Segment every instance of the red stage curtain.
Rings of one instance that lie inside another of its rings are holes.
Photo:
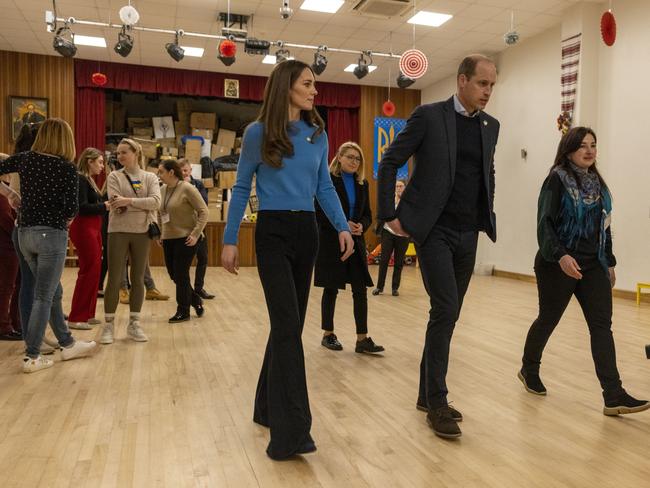
[[[107,75],[108,81],[104,88],[138,92],[213,97],[224,97],[224,78],[239,80],[240,99],[248,101],[261,101],[266,81],[265,77],[154,67],[102,62],[101,71]],[[322,82],[316,84],[319,94],[316,99],[317,105],[339,108],[358,108],[360,104],[360,86]],[[94,87],[90,77],[97,69],[97,61],[75,59],[75,78],[77,87]]]
[[[93,88],[77,87],[75,93],[75,136],[77,157],[79,157],[84,149],[88,147],[94,147],[103,152],[105,145],[105,94],[103,89],[97,88]]]
[[[334,108],[330,108],[327,115],[328,125],[326,129],[327,131],[329,146],[329,162],[333,159],[340,145],[348,141],[359,143],[359,126],[358,109]],[[365,154],[366,164],[373,159],[370,154]]]

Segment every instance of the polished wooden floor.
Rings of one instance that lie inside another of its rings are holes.
[[[516,378],[525,333],[537,310],[535,285],[502,278],[474,276],[454,338],[449,375],[450,399],[464,414],[462,438],[451,442],[437,438],[426,425],[424,414],[415,410],[419,363],[428,307],[417,269],[405,269],[401,297],[370,296],[370,335],[387,349],[382,358],[355,354],[350,292],[340,294],[336,317],[338,335],[345,348],[334,353],[320,346],[319,315],[320,290],[313,291],[303,337],[317,452],[289,462],[272,462],[265,454],[269,431],[251,422],[254,391],[268,329],[267,315],[255,268],[242,269],[239,277],[231,277],[218,267],[208,269],[208,285],[218,298],[206,303],[206,316],[171,327],[166,320],[176,310],[173,302],[146,302],[142,314],[150,342],[141,345],[124,339],[127,307],[118,308],[118,340],[112,346],[102,346],[94,357],[62,363],[56,354],[54,368],[31,375],[21,373],[21,343],[0,343],[0,487],[336,487],[650,487],[650,412],[618,418],[603,417],[601,397],[590,356],[588,333],[579,309],[573,302],[547,348],[542,375],[550,394],[543,398],[526,393]],[[650,302],[637,308],[633,301],[616,299],[614,322],[620,371],[629,393],[650,397],[650,361],[645,359],[643,345],[650,341]],[[65,301],[69,303],[76,270],[67,268],[64,275]],[[154,268],[154,277],[163,291],[173,291],[163,268]],[[77,337],[93,338],[99,331],[76,332]]]

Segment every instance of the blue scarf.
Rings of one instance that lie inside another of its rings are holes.
[[[597,231],[599,236],[598,259],[607,271],[608,265],[605,254],[606,232],[611,216],[612,207],[611,196],[607,188],[602,186],[598,177],[594,172],[586,171],[570,163],[572,168],[580,181],[580,186],[574,176],[562,167],[557,167],[552,170],[557,173],[564,187],[565,191],[562,197],[558,232],[560,240],[568,249],[575,249],[580,238],[589,238]]]

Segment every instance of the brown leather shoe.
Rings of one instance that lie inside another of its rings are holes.
[[[146,297],[145,295],[146,300],[158,300],[162,301],[169,300],[169,296],[162,293],[158,290],[155,288],[146,291]]]
[[[446,405],[435,409],[427,414],[427,422],[437,436],[444,438],[455,438],[460,437],[462,433],[456,421],[452,417],[450,409],[448,405]]]
[[[456,409],[449,404],[448,403],[448,407],[451,413],[453,419],[457,422],[463,421],[463,416],[461,412]],[[418,399],[416,403],[416,409],[420,411],[426,412],[430,411],[426,405],[426,401]]]
[[[119,302],[123,304],[129,304],[130,298],[130,294],[128,289],[124,288],[120,288],[119,295]]]

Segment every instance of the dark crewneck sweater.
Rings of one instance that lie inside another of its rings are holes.
[[[456,169],[453,190],[437,223],[438,225],[460,231],[474,231],[487,230],[487,219],[488,215],[486,194],[484,184],[482,145],[479,116],[469,117],[456,113],[457,146],[456,151]]]

